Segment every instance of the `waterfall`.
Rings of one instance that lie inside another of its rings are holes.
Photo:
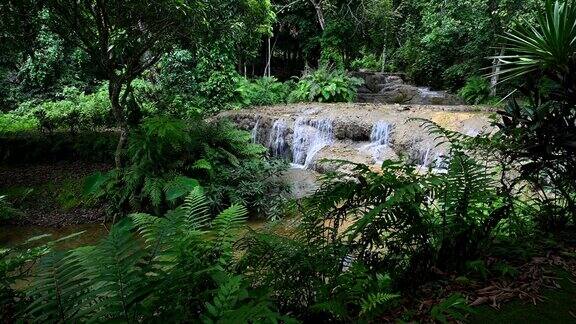
[[[428,87],[419,87],[418,89],[419,95],[420,93],[421,98],[442,98],[444,97],[444,93],[443,92],[430,90],[430,88]]]
[[[420,155],[418,159],[418,164],[420,169],[423,169],[431,167],[434,173],[440,173],[445,172],[448,168],[450,160],[448,156],[440,152],[432,153],[432,145],[429,145],[424,151],[420,151]]]
[[[373,125],[370,137],[371,143],[371,144],[384,145],[388,146],[390,137],[391,126],[392,125],[387,122],[383,121],[378,121],[377,123]]]
[[[251,140],[253,144],[259,143],[258,142],[258,132],[259,128],[260,118],[257,118],[257,119],[253,128],[251,131]]]
[[[294,126],[294,130],[292,150],[292,161],[294,166],[302,168],[308,168],[314,160],[314,156],[323,148],[333,143],[333,123],[331,119],[312,120],[302,117],[298,117],[295,122]]]
[[[360,148],[360,151],[367,153],[371,155],[375,163],[379,164],[383,161],[382,155],[385,154],[386,150],[389,146],[391,130],[392,130],[392,126],[390,123],[380,120],[373,125],[371,132],[370,139],[370,143],[365,145]]]
[[[420,165],[424,167],[428,167],[430,163],[430,156],[431,148],[432,147],[428,146],[425,151],[421,153],[420,161]]]
[[[270,149],[273,156],[278,157],[286,157],[288,147],[285,139],[287,132],[287,124],[283,119],[279,119],[274,122],[269,138],[268,146]]]

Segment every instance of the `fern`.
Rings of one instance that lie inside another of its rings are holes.
[[[195,188],[184,200],[184,204],[160,217],[142,213],[131,215],[114,226],[108,236],[95,246],[81,247],[65,253],[57,252],[49,254],[40,262],[35,280],[27,292],[30,303],[23,312],[23,317],[29,320],[70,322],[89,321],[120,321],[124,322],[153,321],[159,316],[163,318],[172,318],[176,321],[196,321],[203,310],[209,312],[201,318],[229,322],[236,318],[245,318],[249,321],[275,320],[281,317],[274,311],[267,296],[252,292],[244,279],[230,272],[233,253],[233,244],[237,239],[238,230],[242,227],[247,213],[244,207],[232,206],[221,213],[212,220],[206,200],[199,188]],[[186,285],[174,284],[185,281]],[[135,230],[140,240],[134,234]]]
[[[144,274],[138,264],[141,259],[143,252],[131,233],[131,224],[125,222],[114,226],[108,237],[93,249],[79,250],[81,260],[86,266],[89,273],[93,273],[93,282],[92,287],[86,297],[92,300],[91,306],[85,309],[82,315],[91,317],[111,320],[121,320],[129,322],[134,321],[136,314],[134,307],[137,303],[151,293],[152,287],[146,285]]]
[[[27,293],[28,298],[34,300],[25,310],[31,320],[35,322],[66,322],[72,320],[79,310],[80,302],[84,297],[88,287],[88,279],[82,275],[84,270],[80,261],[75,253],[54,252],[42,258],[39,265],[43,270],[33,280],[30,288]]]
[[[206,302],[206,308],[209,314],[214,318],[218,318],[223,317],[224,313],[228,311],[235,306],[239,299],[240,287],[242,278],[239,276],[231,276],[224,281],[224,283],[220,284],[217,291],[212,303]]]
[[[388,305],[393,300],[400,296],[396,294],[384,293],[380,292],[376,293],[369,294],[366,298],[361,301],[361,308],[360,315],[364,315],[375,312],[379,308],[383,306]]]
[[[215,248],[221,255],[219,262],[221,266],[226,266],[231,261],[232,255],[232,244],[235,239],[235,234],[240,227],[244,225],[246,219],[247,211],[244,206],[237,205],[233,205],[219,214],[212,223],[212,231],[215,236]]]
[[[432,318],[441,323],[446,324],[450,322],[449,320],[456,320],[463,321],[468,313],[472,313],[473,311],[471,307],[467,305],[466,299],[460,294],[452,294],[447,298],[437,305],[432,308],[430,314]]]

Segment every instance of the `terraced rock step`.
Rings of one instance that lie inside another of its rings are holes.
[[[321,172],[334,170],[336,164],[319,161],[325,159],[335,159],[377,165],[386,159],[397,159],[425,167],[442,168],[448,158],[446,145],[438,145],[438,141],[423,128],[417,119],[428,119],[446,128],[474,136],[482,132],[492,131],[489,120],[491,109],[472,106],[383,105],[373,104],[299,104],[267,107],[224,112],[217,117],[231,119],[243,129],[250,131],[254,142],[260,143],[269,148],[270,154],[290,161],[295,168],[314,170]]]
[[[419,87],[409,84],[406,80],[405,75],[401,74],[370,72],[353,72],[352,75],[364,80],[364,85],[358,89],[357,101],[361,103],[402,104],[448,105],[460,105],[464,102],[457,97],[445,91],[434,91],[426,87]]]

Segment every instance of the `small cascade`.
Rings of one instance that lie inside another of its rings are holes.
[[[418,164],[420,169],[426,169],[431,167],[433,172],[437,173],[441,173],[446,171],[448,167],[449,163],[449,157],[441,152],[433,152],[431,144],[424,150],[420,151],[420,154],[418,158]]]
[[[421,98],[442,98],[445,96],[443,92],[430,90],[430,88],[426,87],[419,87],[418,89],[419,95],[420,93]]]
[[[419,161],[419,165],[424,166],[422,167],[427,167],[429,166],[431,162],[430,160],[431,146],[428,146],[421,154]]]
[[[260,120],[260,118],[257,118],[254,126],[252,130],[251,131],[251,140],[253,144],[259,143],[258,142],[258,135]]]
[[[292,150],[292,162],[295,167],[305,168],[309,168],[314,160],[314,156],[323,148],[332,144],[334,139],[333,128],[333,123],[331,119],[312,120],[302,117],[298,117],[295,122],[294,126],[294,130]]]
[[[287,124],[283,119],[279,119],[274,122],[269,138],[268,145],[273,156],[282,158],[288,156],[288,146],[286,141],[287,129]]]
[[[371,134],[370,136],[371,144],[385,145],[388,146],[389,144],[390,134],[391,130],[391,126],[392,125],[387,122],[383,121],[378,121],[372,128]]]
[[[384,160],[383,156],[389,148],[390,141],[390,137],[392,126],[390,123],[383,121],[378,121],[373,125],[370,137],[370,143],[361,147],[360,151],[367,153],[371,155],[375,163],[379,164]]]

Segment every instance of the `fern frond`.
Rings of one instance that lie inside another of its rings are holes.
[[[165,184],[164,180],[160,178],[149,177],[145,177],[144,184],[142,190],[142,194],[148,198],[154,207],[158,207],[161,205]]]
[[[176,200],[186,195],[194,189],[200,185],[198,181],[194,179],[188,177],[182,176],[174,176],[171,180],[167,181],[164,185],[163,191],[165,192],[166,199],[171,202]]]
[[[437,145],[440,145],[446,142],[450,143],[452,145],[461,146],[465,142],[470,140],[474,137],[461,133],[461,132],[449,130],[430,120],[422,118],[411,118],[407,121],[413,121],[420,122],[422,127],[427,130],[430,135],[436,136],[434,140],[438,142]]]
[[[27,296],[34,301],[23,311],[35,322],[66,322],[72,320],[80,307],[85,293],[88,287],[88,280],[85,269],[74,253],[70,253],[58,252],[54,252],[41,259],[38,272],[27,292]]]
[[[216,217],[212,223],[212,234],[215,238],[214,243],[215,248],[220,252],[221,256],[219,263],[224,267],[232,257],[232,245],[235,240],[239,228],[244,225],[247,217],[247,211],[245,207],[238,205],[232,205],[232,206],[223,211]]]
[[[185,199],[183,204],[181,208],[185,213],[186,226],[191,229],[200,229],[204,228],[208,226],[210,222],[210,218],[209,207],[205,197],[201,191],[200,187],[197,187],[191,191]]]
[[[374,312],[379,308],[384,306],[390,303],[391,301],[400,297],[400,295],[388,293],[379,292],[370,294],[365,298],[361,300],[361,310],[360,314],[363,315]]]
[[[133,321],[135,315],[134,305],[151,293],[152,286],[146,281],[146,277],[138,265],[144,252],[131,233],[132,225],[128,222],[121,222],[113,227],[109,235],[94,248],[82,254],[85,263],[93,273],[93,280],[94,284],[86,295],[87,299],[92,300],[91,306],[83,310],[82,315],[91,319]]]

